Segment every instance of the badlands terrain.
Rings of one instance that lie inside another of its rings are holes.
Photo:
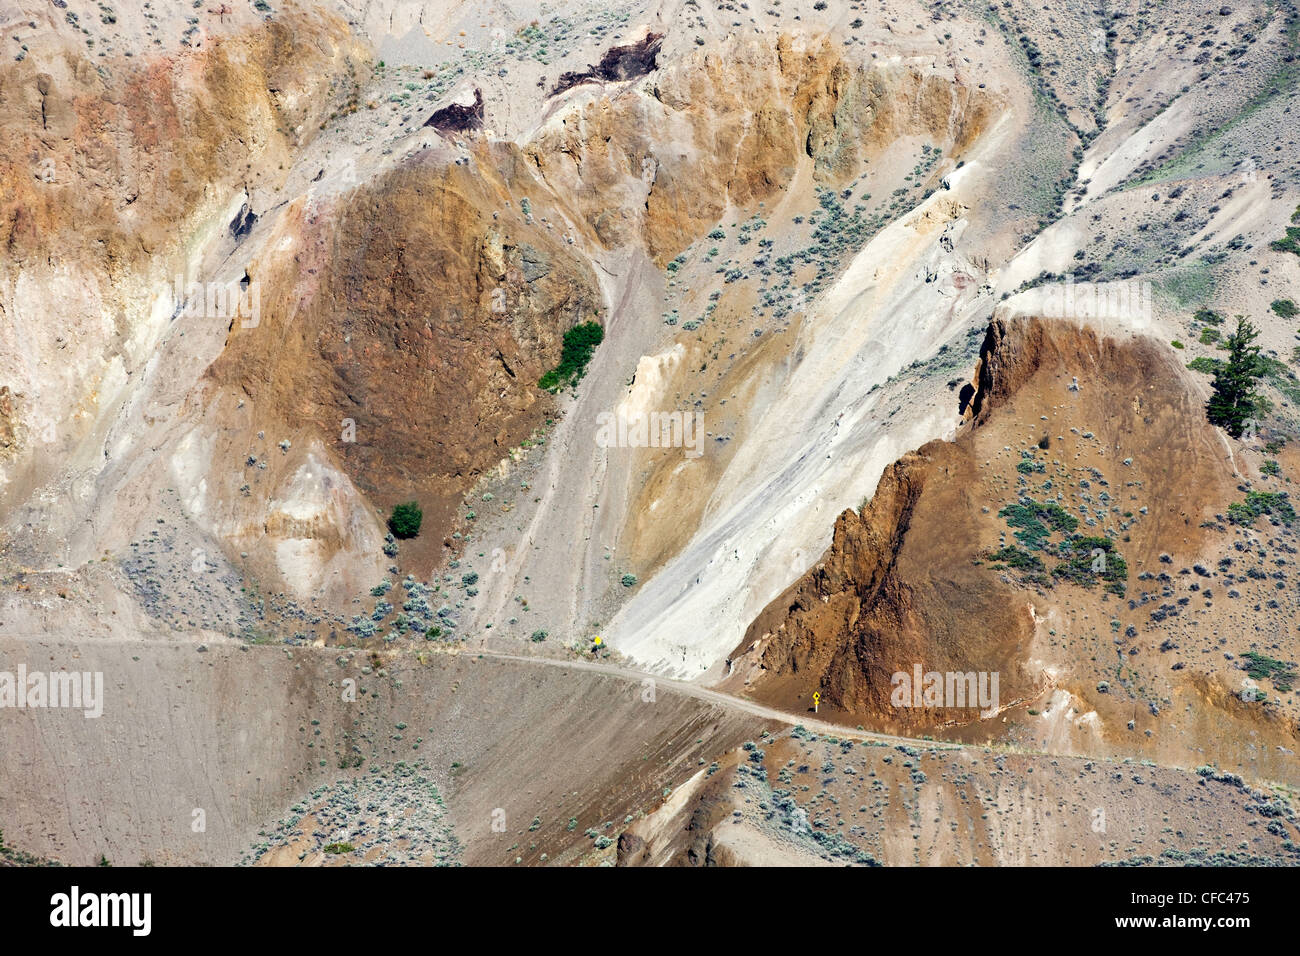
[[[0,862],[133,865],[1300,865],[1300,529],[1289,496],[1300,462],[1300,10],[1295,0],[1100,0],[1092,4],[917,0],[321,0],[0,0]],[[1231,428],[1210,420],[1240,318],[1259,331],[1250,417]],[[95,706],[61,706],[25,681],[69,671],[103,679]],[[972,675],[969,697],[899,690],[927,673]],[[418,534],[393,509],[418,503]]]

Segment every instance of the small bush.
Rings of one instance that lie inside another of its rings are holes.
[[[555,392],[581,379],[596,347],[603,341],[604,329],[598,322],[586,322],[574,326],[565,333],[561,361],[557,367],[543,375],[538,384],[541,388]]]
[[[1300,226],[1288,226],[1285,231],[1286,235],[1281,239],[1272,241],[1269,246],[1273,251],[1288,252],[1300,256]],[[1300,205],[1291,218],[1292,223],[1300,223]]]
[[[1009,567],[1019,571],[1024,571],[1042,573],[1045,569],[1043,563],[1037,556],[1013,547],[1004,547],[989,554],[989,560],[1004,563]]]
[[[1062,546],[1062,554],[1067,559],[1052,571],[1054,576],[1090,589],[1098,579],[1106,583],[1106,590],[1121,596],[1125,594],[1128,571],[1125,559],[1114,550],[1114,544],[1109,538],[1084,536],[1070,539]],[[1093,549],[1104,552],[1103,562],[1100,570],[1093,571]]]
[[[1248,676],[1254,680],[1265,679],[1271,680],[1278,691],[1289,692],[1297,676],[1294,663],[1276,660],[1254,652],[1245,652],[1241,656],[1245,662]]]
[[[1245,501],[1229,504],[1228,509],[1228,517],[1234,524],[1251,525],[1262,515],[1276,516],[1282,523],[1289,526],[1296,518],[1296,514],[1288,499],[1287,492],[1262,492],[1248,491]]]
[[[400,539],[414,538],[418,535],[422,521],[422,511],[417,502],[412,501],[407,503],[395,505],[388,521],[388,526],[393,535]]]
[[[1069,534],[1074,532],[1078,524],[1078,519],[1053,502],[1040,503],[1030,498],[1026,498],[1019,502],[1007,505],[997,513],[1015,530],[1014,535],[1029,551],[1043,549],[1046,538],[1057,532]]]

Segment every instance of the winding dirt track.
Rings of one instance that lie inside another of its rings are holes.
[[[954,742],[928,740],[860,730],[812,718],[807,718],[690,683],[651,675],[633,669],[583,660],[565,660],[482,651],[481,656],[537,665],[560,667],[605,673],[635,682],[652,679],[657,687],[666,686],[676,692],[686,696],[739,710],[755,716],[776,720],[791,725],[797,724],[815,732],[863,740],[874,740],[896,744],[912,744],[929,748],[960,749],[971,745]]]

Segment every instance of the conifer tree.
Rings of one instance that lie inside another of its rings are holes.
[[[1256,381],[1262,373],[1259,346],[1253,344],[1259,333],[1249,320],[1239,316],[1236,331],[1226,339],[1228,358],[1217,368],[1212,385],[1214,393],[1207,404],[1207,415],[1211,424],[1222,427],[1235,438],[1240,438],[1249,420],[1255,418],[1260,409],[1260,400],[1256,390]]]

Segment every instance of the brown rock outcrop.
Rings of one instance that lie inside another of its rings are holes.
[[[1030,601],[1043,613],[1053,598],[1038,598],[979,560],[1007,529],[997,513],[1017,493],[979,469],[1008,443],[1023,442],[1025,428],[1064,430],[1067,422],[1039,425],[1043,413],[1068,396],[1081,408],[1076,421],[1092,423],[1085,438],[1121,469],[1151,506],[1122,538],[1123,555],[1135,566],[1155,566],[1163,549],[1195,554],[1205,538],[1201,522],[1231,493],[1231,475],[1182,369],[1161,343],[1139,337],[1109,337],[1069,322],[994,318],[983,345],[966,414],[970,423],[953,442],[932,441],[884,470],[873,498],[860,513],[845,510],[837,520],[832,544],[818,563],[757,616],[732,656],[736,669],[721,686],[796,710],[810,709],[812,692],[820,692],[823,715],[854,722],[864,718],[878,728],[909,730],[978,720],[978,709],[898,707],[891,704],[892,675],[922,672],[998,673],[1000,706],[1038,694],[1048,678],[1028,668],[1028,651],[1036,629]],[[1142,451],[1144,462],[1118,461]],[[1075,377],[1085,383],[1080,392],[1069,391]]]
[[[465,132],[482,129],[485,117],[484,102],[481,89],[476,88],[474,102],[470,104],[453,103],[434,112],[423,126],[433,128],[442,133],[449,133]]]
[[[971,563],[976,519],[966,489],[975,478],[971,455],[955,444],[935,440],[885,469],[873,499],[861,514],[848,509],[837,520],[832,544],[817,565],[756,617],[736,652],[738,677],[754,677],[759,696],[802,711],[810,706],[812,691],[820,691],[823,708],[868,716],[889,728],[910,729],[930,724],[976,719],[978,708],[934,710],[891,706],[891,675],[903,672],[911,681],[916,665],[923,671],[998,673],[1001,700],[1024,696],[1033,686],[1019,664],[1034,628],[1026,602],[986,571]]]
[[[256,328],[232,327],[225,351],[208,372],[213,381],[243,393],[291,429],[310,427],[330,445],[353,482],[382,507],[415,496],[425,505],[426,539],[440,539],[455,504],[483,470],[501,459],[539,423],[547,399],[535,386],[540,375],[558,361],[564,330],[598,316],[599,288],[588,264],[538,221],[548,210],[544,196],[513,146],[483,146],[475,167],[438,163],[421,156],[351,196],[335,211],[301,209],[285,228],[293,243],[289,255],[265,260],[255,278],[263,283],[262,319]],[[355,442],[341,437],[347,418],[355,424]],[[526,213],[520,200],[532,196]]]
[[[666,262],[705,232],[731,204],[749,210],[787,188],[803,155],[812,158],[817,180],[836,185],[858,173],[862,163],[904,135],[923,134],[950,153],[960,152],[985,126],[993,107],[993,98],[916,67],[867,68],[849,63],[841,49],[829,40],[800,43],[784,35],[777,38],[731,38],[723,49],[697,52],[657,69],[652,98],[626,88],[574,107],[526,148],[543,177],[578,206],[580,216],[607,247],[641,240],[657,262]]]

